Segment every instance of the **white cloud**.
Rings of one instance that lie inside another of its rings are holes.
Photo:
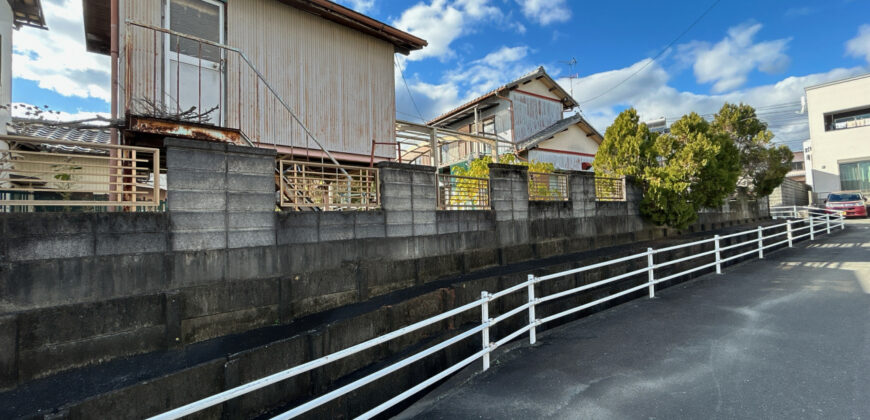
[[[57,92],[65,96],[75,96],[85,98],[98,98],[108,102],[110,98],[109,82],[110,78],[110,60],[108,56],[86,53],[82,15],[82,2],[77,0],[46,0],[42,3],[49,31],[25,27],[15,33],[13,43],[13,77],[36,81],[39,87]]]
[[[790,39],[783,39],[754,43],[753,38],[762,29],[762,24],[744,24],[730,28],[726,37],[714,45],[698,41],[679,46],[678,51],[685,56],[681,60],[693,62],[694,75],[699,83],[713,83],[713,93],[720,93],[738,88],[745,84],[750,73],[755,70],[771,74],[783,72],[791,62],[785,53]]]
[[[870,24],[865,24],[860,27],[857,36],[846,43],[846,51],[849,56],[858,57],[862,57],[866,59],[869,64],[870,62]]]
[[[528,18],[537,22],[542,25],[547,25],[554,22],[565,22],[570,20],[572,14],[570,8],[565,0],[517,0],[517,4],[521,5],[523,14]]]
[[[490,4],[488,0],[434,0],[430,3],[419,3],[404,11],[400,17],[393,22],[394,26],[424,39],[428,42],[428,47],[413,52],[408,56],[408,60],[415,61],[433,57],[445,60],[454,57],[455,53],[450,47],[451,43],[458,38],[473,31],[472,24],[489,19],[501,19],[503,15],[500,9]]]
[[[770,127],[777,136],[776,141],[794,141],[808,138],[806,117],[794,113],[800,109],[799,101],[804,92],[804,87],[848,77],[865,72],[867,68],[837,68],[824,73],[787,77],[774,84],[765,85],[713,95],[699,94],[679,90],[669,85],[670,76],[658,62],[649,63],[649,58],[625,68],[595,74],[574,80],[574,90],[585,114],[593,125],[603,133],[622,109],[629,107],[635,107],[644,121],[667,116],[669,125],[677,118],[690,112],[696,112],[703,115],[716,113],[725,102],[749,104],[757,108],[794,102],[794,107],[777,108],[776,112],[768,111]],[[645,69],[618,87],[608,92],[614,86],[646,64]],[[557,81],[565,87],[570,87],[569,79],[561,78]],[[584,102],[588,98],[595,97],[605,92],[600,98]]]
[[[346,6],[360,13],[366,13],[374,8],[375,0],[338,0],[337,2]]]
[[[19,102],[14,102],[11,108],[13,117],[17,117],[31,119],[41,119],[53,122],[78,121],[95,118],[99,116],[108,119],[111,115],[107,112],[100,112],[78,111],[74,113],[59,111],[55,111],[50,108],[46,108],[31,104]],[[46,110],[42,114],[38,116],[33,113],[33,108],[40,108]],[[93,125],[103,125],[108,124],[105,122],[94,121]]]

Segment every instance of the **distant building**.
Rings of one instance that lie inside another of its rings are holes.
[[[670,132],[670,128],[667,124],[667,120],[665,117],[661,117],[661,118],[654,120],[646,122],[645,123],[650,131],[655,133],[666,134]]]
[[[5,134],[7,124],[11,122],[12,57],[13,37],[13,30],[26,26],[42,29],[47,29],[40,1],[36,0],[25,1],[21,0],[10,0],[8,1],[0,1],[0,105],[4,106],[0,110],[0,134]],[[5,149],[5,144],[0,144],[0,151]]]
[[[566,117],[565,113],[578,108],[578,103],[557,83],[546,72],[542,66],[534,71],[504,85],[429,121],[428,125],[477,134],[495,135],[499,140],[499,154],[516,152],[521,159],[552,163],[557,169],[570,170],[591,170],[594,157],[603,137],[579,112]],[[475,156],[474,150],[470,150],[469,156]]]
[[[805,183],[807,182],[805,166],[806,165],[805,158],[805,152],[802,150],[800,151],[793,152],[793,160],[791,166],[791,171],[786,174],[786,178],[792,179],[792,180]]]
[[[863,75],[813,86],[805,88],[807,100],[810,136],[809,142],[805,143],[806,178],[818,195],[823,198],[829,193],[840,190],[858,190],[870,192],[870,73]]]

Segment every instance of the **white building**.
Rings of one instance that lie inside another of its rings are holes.
[[[13,29],[17,29],[23,26],[29,26],[47,30],[40,0],[9,0],[0,2],[0,105],[4,106],[0,110],[0,134],[6,134],[6,126],[11,120],[12,70],[12,47]],[[0,148],[5,149],[5,143],[0,142]]]
[[[807,174],[807,182],[811,184],[815,192],[823,199],[830,192],[842,190],[861,190],[870,193],[870,73],[864,75],[817,85],[805,88],[807,100],[810,136],[810,141],[804,144]]]

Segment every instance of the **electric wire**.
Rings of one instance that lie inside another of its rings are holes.
[[[653,62],[654,62],[659,58],[704,18],[721,0],[715,0],[698,18],[674,39],[664,48],[650,60],[646,62],[643,66],[615,85],[597,96],[578,102],[581,104],[590,102],[603,96],[609,93],[629,80],[642,71]]]
[[[425,122],[426,121],[417,105],[415,100],[404,76],[403,69],[398,65],[398,60],[394,59],[394,66],[398,69],[404,85],[411,101],[421,121]]]

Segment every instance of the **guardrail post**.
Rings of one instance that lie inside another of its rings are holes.
[[[826,222],[826,233],[829,234],[831,233],[830,216],[829,212],[825,214]]]
[[[490,355],[489,350],[490,346],[489,329],[489,322],[490,322],[488,310],[488,304],[490,296],[488,292],[482,290],[481,294],[481,298],[484,299],[481,305],[481,321],[484,326],[482,333],[482,348],[485,352],[482,359],[483,361],[483,371],[488,370],[490,366]]]
[[[837,217],[839,218],[841,230],[843,230],[845,229],[844,216],[840,215]]]
[[[810,241],[814,240],[815,232],[814,226],[815,226],[815,219],[812,215],[808,213],[808,217],[810,234]]]
[[[759,258],[762,259],[764,258],[764,254],[763,249],[764,249],[763,244],[763,229],[760,225],[758,228],[758,237],[759,249],[758,247]]]
[[[793,218],[798,218],[798,214],[797,207],[795,204],[793,207]]]
[[[720,239],[720,235],[715,235],[714,238],[715,250],[716,272],[718,274],[722,274],[721,265]]]
[[[530,324],[529,334],[530,344],[536,344],[536,329],[535,325],[536,321],[535,310],[535,294],[534,287],[535,279],[534,275],[530,274],[528,276],[528,289],[529,309],[528,307],[529,315],[529,326]]]
[[[654,271],[654,251],[652,248],[648,248],[647,252],[648,262],[648,273],[649,295],[650,298],[655,298]]]
[[[793,247],[793,238],[792,231],[791,220],[787,220],[787,235],[788,245],[790,248]]]

